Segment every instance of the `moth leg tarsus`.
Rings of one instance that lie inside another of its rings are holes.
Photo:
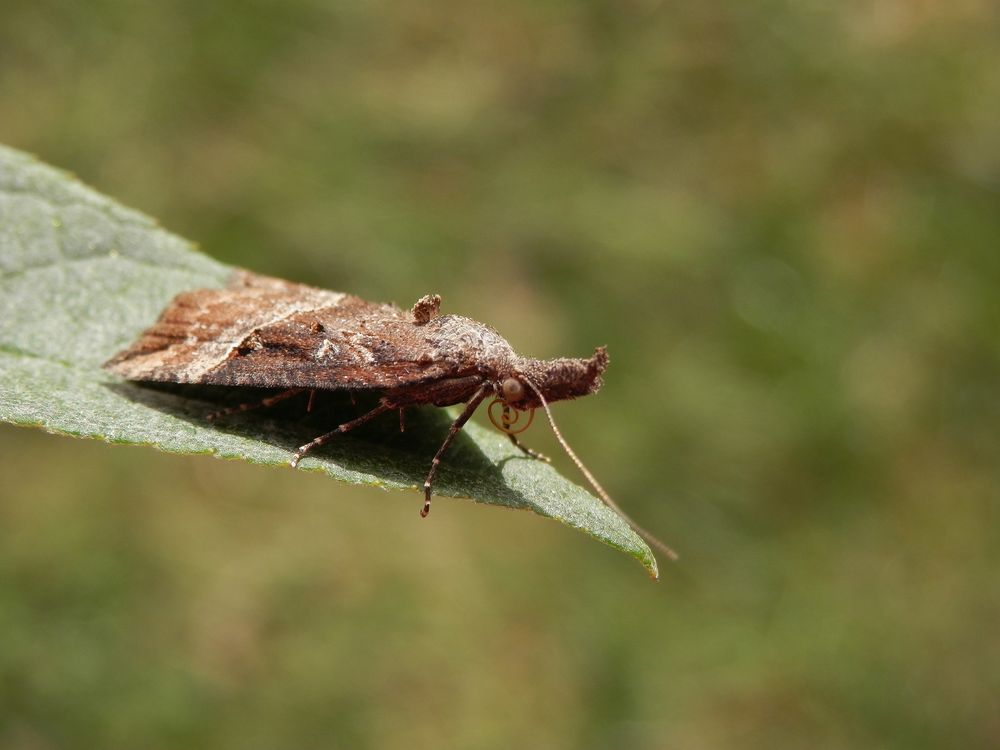
[[[311,450],[324,444],[337,435],[346,433],[353,429],[366,423],[378,415],[395,407],[387,403],[381,403],[370,411],[355,419],[341,424],[335,429],[318,437],[299,447],[289,462],[291,468],[296,468],[300,460]]]
[[[449,446],[482,401],[492,390],[492,386],[485,382],[474,394],[467,403],[461,414],[457,417],[450,427],[445,439],[432,460],[430,470],[423,485],[425,497],[424,503],[420,513],[421,517],[426,517],[430,510],[433,481],[442,457]]]
[[[292,388],[255,402],[246,402],[233,407],[222,409],[211,413],[205,417],[207,421],[215,421],[223,417],[260,408],[268,408],[289,398],[293,397],[306,390],[303,388]]]
[[[530,458],[548,463],[551,463],[551,459],[546,455],[522,444],[516,435],[511,433],[506,433],[513,444],[515,446]]]

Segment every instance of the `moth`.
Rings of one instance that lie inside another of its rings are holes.
[[[306,453],[386,412],[399,411],[401,428],[405,409],[426,404],[441,407],[465,404],[433,458],[424,485],[423,517],[430,511],[434,478],[447,448],[483,401],[492,396],[488,416],[527,457],[549,460],[521,443],[518,436],[529,424],[536,408],[542,407],[558,440],[602,500],[623,517],[638,533],[674,558],[675,554],[625,515],[564,440],[552,416],[549,403],[597,393],[609,360],[605,347],[598,347],[590,358],[541,360],[518,355],[504,338],[488,325],[455,314],[441,315],[439,295],[422,296],[409,310],[240,270],[226,288],[200,289],[177,294],[150,329],[105,364],[105,368],[127,380],[283,389],[267,399],[213,415],[271,405],[308,391],[311,404],[316,391],[368,391],[379,395],[376,407],[299,447],[289,462],[294,468]]]

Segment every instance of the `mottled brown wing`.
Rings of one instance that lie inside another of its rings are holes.
[[[299,387],[329,389],[382,389],[432,380],[450,375],[453,368],[433,356],[431,343],[410,315],[390,305],[370,303],[353,296],[241,272],[228,288],[196,290],[178,295],[163,312],[158,321],[131,346],[106,363],[109,370],[130,380],[268,387]]]

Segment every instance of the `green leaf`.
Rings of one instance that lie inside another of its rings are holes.
[[[295,447],[332,428],[329,422],[316,425],[317,414],[254,412],[220,423],[207,423],[205,416],[220,406],[204,389],[164,390],[123,382],[101,369],[102,362],[133,341],[179,291],[223,285],[234,270],[194,250],[190,243],[158,227],[155,222],[100,195],[69,176],[16,151],[0,147],[0,419],[18,425],[38,426],[50,432],[131,444],[148,444],[169,452],[196,453],[285,467]],[[655,578],[657,565],[649,548],[621,517],[545,463],[527,459],[499,433],[469,423],[445,458],[435,487],[438,494],[529,510],[561,521],[637,558]],[[452,417],[442,409],[411,409],[405,434],[391,417],[332,443],[302,461],[300,470],[319,470],[340,481],[391,488],[418,489]]]

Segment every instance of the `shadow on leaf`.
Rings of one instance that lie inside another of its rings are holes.
[[[287,452],[289,460],[300,446],[373,408],[378,398],[370,393],[318,392],[311,411],[307,411],[308,393],[303,393],[275,405],[247,410],[209,421],[208,416],[220,410],[253,403],[274,394],[275,390],[194,385],[116,382],[104,385],[121,397],[185,421],[202,430],[213,430],[258,441]],[[405,411],[405,431],[401,431],[397,413],[389,412],[313,450],[299,464],[301,470],[323,471],[336,478],[359,483],[386,485],[401,488],[420,488],[453,419],[447,411],[430,407],[412,407]],[[459,433],[443,458],[434,486],[435,495],[458,497],[520,509],[536,509],[534,504],[504,480],[502,469],[509,459],[531,461],[513,452],[494,462],[467,433]],[[369,475],[369,481],[347,473]]]

